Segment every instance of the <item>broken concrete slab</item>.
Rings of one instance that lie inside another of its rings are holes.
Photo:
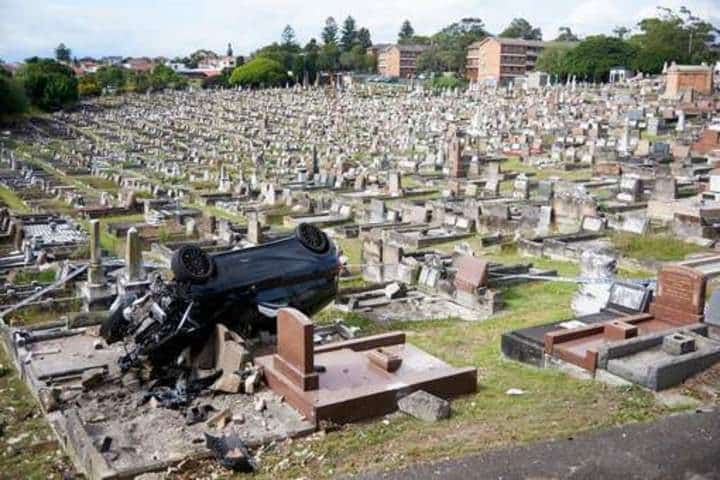
[[[431,422],[449,418],[451,411],[450,402],[422,390],[418,390],[402,398],[398,401],[398,409],[403,412],[421,420]]]

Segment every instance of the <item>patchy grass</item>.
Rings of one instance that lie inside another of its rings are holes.
[[[32,283],[34,281],[41,283],[52,283],[55,279],[56,271],[51,269],[45,270],[31,270],[26,269],[18,271],[14,279],[14,283],[18,285],[23,285]]]
[[[358,238],[352,238],[348,239],[336,239],[335,242],[342,251],[344,255],[348,258],[348,262],[353,266],[359,265],[361,262],[362,240]]]
[[[4,203],[12,211],[18,213],[29,213],[29,208],[21,198],[11,189],[4,186],[0,185],[0,204]]]
[[[125,238],[119,238],[110,233],[108,229],[108,224],[123,223],[140,223],[144,222],[144,214],[129,214],[127,215],[120,215],[103,217],[99,218],[100,224],[100,244],[102,249],[116,254],[122,256],[125,243]],[[80,220],[86,230],[89,232],[89,221],[85,220]]]
[[[36,204],[38,208],[44,211],[49,212],[67,215],[75,218],[78,216],[78,212],[73,206],[62,200],[54,198],[50,199],[44,199],[40,201]]]
[[[79,311],[82,305],[80,299],[69,299],[65,296],[66,300],[61,302],[44,302],[23,307],[9,315],[8,324],[15,327],[20,326],[28,326],[41,324],[56,320],[67,313]],[[72,293],[68,292],[69,296]]]
[[[558,371],[536,368],[504,359],[500,352],[500,335],[507,330],[544,323],[570,317],[569,299],[577,287],[573,284],[538,282],[504,289],[505,311],[485,322],[464,322],[452,319],[398,323],[383,328],[356,314],[327,310],[318,315],[318,321],[332,321],[337,318],[364,329],[364,333],[377,333],[387,329],[404,329],[408,334],[408,341],[456,366],[473,365],[478,367],[479,388],[477,393],[453,401],[453,418],[446,421],[428,424],[397,414],[378,420],[346,427],[338,431],[284,443],[264,455],[259,478],[326,478],[376,469],[395,468],[414,462],[458,456],[498,446],[573,435],[579,431],[601,428],[632,421],[647,421],[667,411],[655,405],[652,395],[638,388],[609,387],[598,382],[575,380]],[[578,267],[572,264],[533,259],[533,263],[551,267],[565,274]],[[521,396],[508,396],[505,392],[510,388],[520,388],[526,393]]]
[[[624,256],[640,260],[671,261],[683,260],[687,255],[703,251],[702,247],[685,242],[677,238],[666,235],[637,235],[626,233],[616,233],[610,237],[614,247]]]
[[[90,175],[73,176],[72,178],[89,186],[94,189],[107,191],[110,192],[116,192],[120,189],[119,185],[112,181],[107,179]]]
[[[592,177],[592,168],[587,168],[568,170],[548,167],[540,168],[523,163],[518,157],[512,157],[501,164],[502,171],[512,171],[520,173],[532,173],[536,174],[532,178],[539,180],[544,180],[553,177],[557,177],[563,180],[572,181],[584,179],[588,179]],[[502,186],[508,182],[512,186],[512,181],[507,182],[503,182]]]
[[[0,479],[62,479],[73,470],[68,458],[64,456],[49,426],[44,419],[36,403],[25,385],[19,378],[12,366],[4,348],[0,345],[0,425],[5,425],[0,430]]]

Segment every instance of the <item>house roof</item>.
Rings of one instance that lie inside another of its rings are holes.
[[[496,41],[501,44],[506,45],[516,45],[538,47],[543,47],[554,42],[547,42],[535,40],[529,40],[514,38],[508,38],[493,36],[488,36],[474,43],[470,46],[479,46],[487,42],[492,41]]]
[[[414,44],[394,44],[396,45],[392,45],[392,47],[396,47],[401,51],[408,51],[421,52],[426,50],[430,47],[428,45]]]

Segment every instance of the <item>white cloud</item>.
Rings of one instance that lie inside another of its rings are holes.
[[[201,47],[223,52],[228,41],[232,43],[236,53],[248,53],[265,44],[278,40],[284,25],[291,24],[295,29],[299,40],[304,43],[312,37],[319,38],[326,17],[332,15],[340,24],[347,15],[352,15],[360,26],[368,27],[375,42],[394,42],[402,21],[409,18],[418,33],[429,34],[463,17],[480,17],[491,32],[500,32],[514,17],[523,17],[542,29],[547,39],[553,38],[559,26],[569,26],[580,34],[609,33],[615,25],[633,26],[641,16],[655,13],[655,0],[544,0],[513,0],[509,2],[498,0],[364,0],[360,2],[340,2],[328,0],[167,0],[159,1],[137,0],[112,1],[106,0],[0,0],[0,57],[14,61],[33,55],[49,56],[58,43],[63,42],[71,48],[76,56],[113,54],[126,55],[185,55]],[[714,18],[720,25],[718,0],[663,0],[663,5],[675,7],[685,4],[697,15]]]

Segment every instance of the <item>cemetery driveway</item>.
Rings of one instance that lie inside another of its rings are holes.
[[[579,435],[573,438],[538,443],[486,452],[431,464],[417,464],[401,470],[363,474],[356,478],[371,480],[416,479],[464,480],[471,479],[624,479],[720,480],[720,408],[698,412],[678,414],[648,423],[632,424],[592,433]]]

